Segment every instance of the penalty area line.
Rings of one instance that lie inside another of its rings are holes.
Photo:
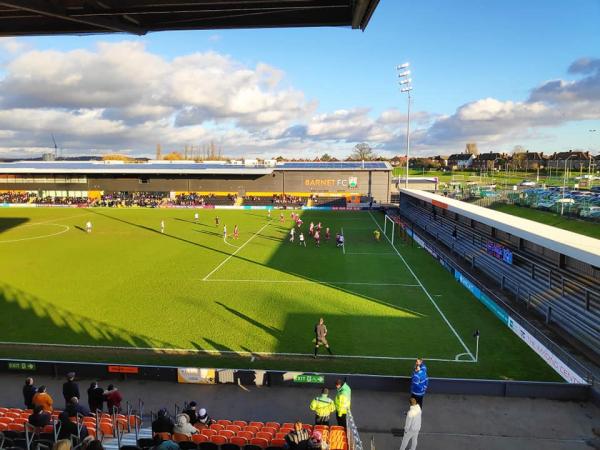
[[[265,228],[270,224],[268,223],[267,223],[251,236],[244,244],[237,248],[235,252],[231,254],[217,266],[207,275],[203,278],[203,281],[205,281],[214,273],[219,269],[234,256],[240,251],[251,241]]]
[[[308,280],[267,280],[245,279],[203,279],[202,282],[219,282],[242,283],[291,283],[289,284],[300,283],[331,285],[354,285],[377,286],[391,286],[414,287],[419,287],[420,285],[416,284],[394,283],[360,282],[330,281]]]
[[[313,357],[314,353],[275,352],[253,351],[247,351],[200,349],[196,348],[190,349],[158,347],[144,347],[112,346],[100,345],[45,343],[19,342],[12,342],[0,341],[0,345],[29,346],[43,347],[97,349],[116,350],[143,351],[184,353],[195,354],[224,355],[234,355],[244,357],[252,356],[275,357]],[[345,355],[324,356],[318,358],[331,360],[338,359],[358,359],[381,360],[416,360],[417,356],[406,357],[400,356],[351,355]],[[476,361],[441,358],[421,357],[426,361],[432,361],[458,363],[473,363]]]
[[[384,231],[371,212],[370,210],[369,213],[372,219],[383,234],[392,248],[402,261],[412,275],[420,286],[427,297],[431,302],[442,318],[462,345],[466,352],[471,358],[475,362],[475,357],[466,345],[462,338],[460,336],[450,322],[446,317],[433,298],[416,274],[401,254],[396,248],[393,244],[389,237],[382,231]]]

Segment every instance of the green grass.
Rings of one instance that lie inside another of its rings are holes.
[[[201,224],[194,224],[192,210],[106,209],[9,209],[0,211],[0,319],[1,341],[103,346],[155,348],[149,351],[20,347],[0,344],[0,357],[163,364],[186,366],[257,368],[334,372],[390,374],[409,374],[412,360],[323,358],[316,361],[309,357],[278,355],[251,360],[242,352],[312,353],[313,326],[321,315],[329,326],[329,341],[336,355],[449,359],[429,362],[431,376],[559,381],[559,376],[490,313],[423,250],[406,244],[398,249],[432,297],[428,297],[386,239],[375,243],[372,232],[384,217],[366,212],[302,212],[305,228],[310,221],[320,221],[334,232],[343,228],[347,241],[345,253],[330,241],[318,248],[309,240],[307,249],[286,241],[290,226],[289,211],[280,225],[277,212],[269,223],[264,211],[201,210]],[[474,352],[473,330],[481,329],[480,362],[453,362],[455,356],[467,351],[433,305],[433,299],[470,351]],[[240,240],[224,242],[221,228],[214,227],[215,214],[232,230],[235,223],[240,226]],[[221,356],[159,350],[178,349],[221,351]],[[94,229],[90,235],[81,229],[87,220],[93,221]],[[158,231],[161,219],[166,221],[165,235]]]
[[[523,207],[512,205],[496,203],[491,206],[492,209],[502,212],[556,227],[566,230],[578,233],[598,239],[600,239],[600,225],[591,222],[560,215],[561,214],[538,210],[527,207]]]

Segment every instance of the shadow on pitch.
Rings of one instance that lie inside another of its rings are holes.
[[[26,218],[0,218],[0,233],[4,232],[29,222],[30,219]]]

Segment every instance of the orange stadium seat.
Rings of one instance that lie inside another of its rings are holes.
[[[192,435],[192,442],[197,443],[208,442],[208,438],[206,435],[202,434],[196,434]]]
[[[210,442],[219,445],[225,444],[227,442],[227,438],[225,438],[224,436],[216,435],[215,435],[210,438]]]
[[[281,428],[280,427],[280,424],[277,422],[268,422],[264,425],[267,427],[271,427],[277,429]]]
[[[250,444],[253,445],[260,447],[264,449],[268,447],[268,439],[258,438],[254,437],[256,438],[251,439]]]
[[[264,432],[274,434],[277,432],[278,426],[277,428],[275,427],[264,426],[263,428],[262,426],[261,432]]]
[[[0,423],[9,424],[7,423],[11,423],[15,420],[11,417],[0,417]]]
[[[201,434],[202,434],[206,436],[209,438],[214,435],[217,434],[217,431],[212,429],[206,428],[202,430],[201,429]]]
[[[244,431],[251,432],[253,434],[257,433],[259,431],[259,427],[254,426],[250,425],[249,425],[244,428]]]
[[[0,421],[0,431],[6,431],[8,427],[9,426],[5,423],[1,423]]]
[[[242,430],[242,427],[238,425],[233,424],[231,425],[226,426],[226,430],[232,431],[235,433],[236,433]]]
[[[245,446],[247,444],[248,440],[248,439],[239,436],[235,436],[230,439],[230,443],[233,444],[237,445],[241,447]]]
[[[88,435],[94,438],[95,440],[96,436],[96,431],[95,427],[87,426],[86,428],[88,432]]]
[[[238,438],[239,437],[241,437],[249,441],[250,440],[251,440],[254,435],[254,433],[246,431],[241,431],[237,433]]]
[[[224,425],[216,424],[212,424],[210,427],[210,429],[217,431],[221,431],[221,430],[225,429],[225,427]]]
[[[173,441],[178,442],[180,442],[191,441],[191,437],[186,435],[187,434],[179,433],[173,433],[172,437]]]
[[[261,422],[254,421],[249,423],[249,426],[253,426],[259,428],[261,428],[265,425],[263,424],[265,423]]]
[[[285,439],[273,439],[270,444],[273,447],[281,447],[285,448],[286,443]]]
[[[257,438],[261,438],[266,440],[269,441],[271,440],[273,435],[271,433],[261,432],[263,431],[256,433],[255,437]]]
[[[7,429],[11,431],[24,432],[24,425],[21,423],[10,423],[7,425]]]
[[[225,426],[225,427],[232,424],[233,423],[229,420],[219,420],[218,419],[217,424]]]
[[[275,439],[284,439],[285,437],[288,433],[286,432],[278,432],[277,434],[276,432]]]
[[[222,436],[229,440],[231,437],[235,436],[235,432],[230,430],[222,430],[218,432],[218,435]]]
[[[163,440],[170,440],[171,438],[171,433],[165,432],[160,432],[158,433],[154,433],[154,436],[158,436]]]
[[[234,420],[233,425],[241,426],[239,427],[243,428],[248,425],[247,422],[238,420],[236,421],[235,422]]]
[[[112,423],[110,423],[106,421],[107,422],[101,422],[99,427],[100,431],[103,436],[114,436],[114,431]]]

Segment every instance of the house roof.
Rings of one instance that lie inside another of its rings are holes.
[[[453,154],[447,159],[450,160],[468,160],[472,158],[474,156],[471,154],[462,153],[458,154]]]

